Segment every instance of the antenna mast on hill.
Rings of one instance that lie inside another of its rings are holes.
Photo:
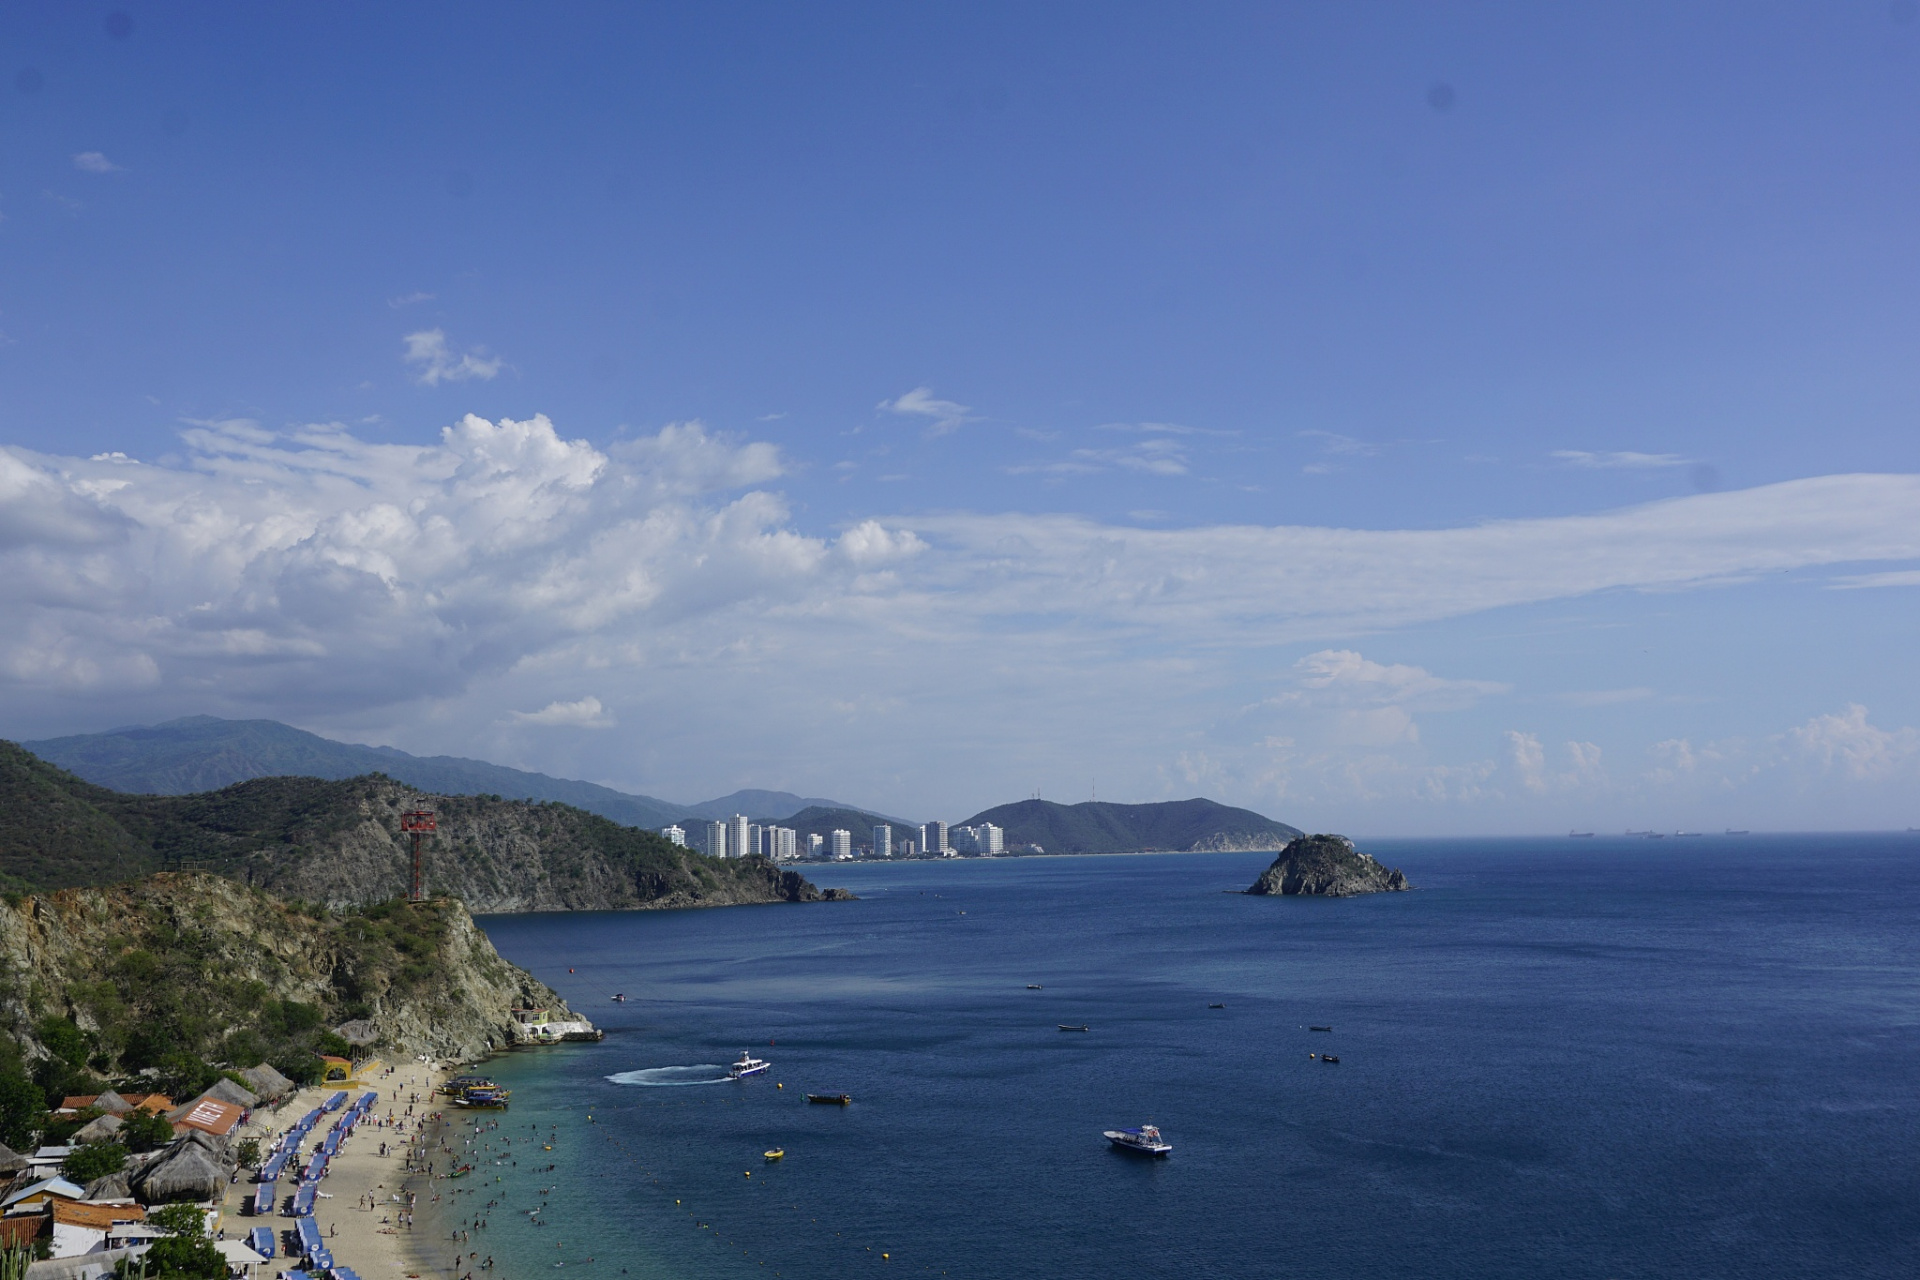
[[[422,865],[422,842],[425,836],[436,831],[436,823],[434,811],[426,809],[415,809],[403,813],[401,817],[402,832],[411,836],[412,846],[412,875],[409,902],[424,901]]]

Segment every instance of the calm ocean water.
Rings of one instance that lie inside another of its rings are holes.
[[[1377,842],[1367,847],[1408,872],[1418,891],[1338,902],[1233,897],[1270,861],[1266,855],[1166,855],[839,867],[817,877],[862,894],[860,903],[485,919],[496,944],[609,1029],[605,1043],[509,1054],[489,1068],[517,1091],[500,1133],[547,1137],[464,1185],[501,1202],[469,1246],[500,1260],[496,1276],[827,1277],[1912,1277],[1920,1260],[1920,836]],[[1176,1146],[1165,1162],[1110,1152],[1100,1131],[1152,1119]],[[745,1047],[774,1062],[772,1074],[746,1082],[707,1083]],[[845,1091],[852,1107],[807,1106],[804,1091]]]

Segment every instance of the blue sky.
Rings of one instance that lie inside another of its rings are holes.
[[[1911,3],[1792,6],[349,6],[37,6],[0,13],[0,622],[0,732],[25,738],[200,712],[278,717],[337,736],[487,757],[681,799],[769,785],[951,819],[1022,794],[1145,800],[1203,792],[1309,826],[1391,834],[1649,826],[1853,827],[1919,824],[1920,698],[1912,663],[1919,561],[1920,31]]]

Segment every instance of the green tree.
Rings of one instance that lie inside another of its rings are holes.
[[[147,1216],[149,1224],[169,1234],[154,1241],[144,1258],[146,1280],[226,1280],[227,1270],[224,1258],[205,1233],[204,1213],[194,1205],[171,1204],[156,1209]]]
[[[62,1174],[72,1181],[83,1185],[96,1179],[120,1172],[126,1166],[127,1150],[116,1142],[92,1142],[73,1150],[61,1164]]]
[[[251,1168],[258,1167],[260,1160],[260,1141],[256,1138],[241,1139],[236,1149],[236,1160],[242,1166]]]
[[[172,1127],[164,1115],[154,1112],[136,1111],[123,1117],[123,1125],[117,1134],[131,1152],[142,1152],[153,1150],[172,1141],[174,1136]]]
[[[44,1094],[33,1082],[17,1071],[0,1072],[0,1141],[16,1150],[26,1150],[32,1147],[37,1132],[43,1127],[45,1116]]]

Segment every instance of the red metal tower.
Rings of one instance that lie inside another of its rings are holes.
[[[401,824],[402,833],[412,836],[412,878],[409,900],[415,902],[423,901],[422,841],[425,836],[436,831],[435,813],[431,810],[418,809],[402,813]]]

